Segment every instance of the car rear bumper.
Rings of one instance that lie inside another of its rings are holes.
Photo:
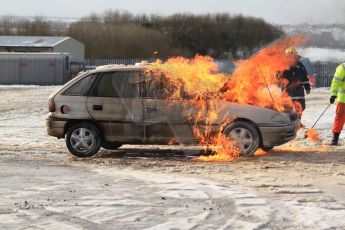
[[[64,129],[67,122],[68,121],[63,120],[60,120],[52,118],[48,118],[46,121],[46,126],[48,135],[53,136],[59,138],[64,138]]]
[[[268,126],[266,127],[259,127],[261,134],[262,134],[263,146],[267,147],[271,147],[281,145],[290,141],[294,139],[299,128],[299,122],[290,125],[275,127]]]

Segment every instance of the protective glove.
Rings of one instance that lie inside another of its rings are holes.
[[[306,89],[306,94],[310,94],[311,90],[309,88],[307,91]]]
[[[335,96],[331,96],[330,99],[330,104],[334,104],[335,100],[337,97]]]

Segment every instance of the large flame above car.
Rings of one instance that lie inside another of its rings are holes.
[[[237,62],[237,68],[223,89],[225,99],[234,102],[242,104],[248,104],[266,107],[270,107],[282,111],[284,110],[286,106],[292,106],[290,98],[287,94],[282,94],[280,86],[287,83],[280,79],[278,75],[288,68],[297,61],[294,56],[286,55],[285,52],[286,48],[292,46],[297,46],[305,41],[305,37],[300,36],[282,40],[270,46],[263,49],[248,59]]]
[[[270,108],[282,111],[288,107],[292,108],[292,103],[290,97],[286,94],[282,92],[280,86],[286,83],[279,79],[279,74],[290,67],[297,59],[285,54],[285,49],[291,46],[297,46],[305,41],[305,37],[301,36],[281,40],[263,49],[248,59],[236,62],[236,69],[232,75],[224,73],[219,73],[216,65],[211,57],[197,55],[191,59],[180,57],[174,57],[169,59],[165,62],[158,60],[148,67],[147,73],[163,76],[166,80],[165,90],[170,92],[169,100],[181,100],[190,103],[194,103],[199,110],[193,115],[196,123],[203,121],[206,128],[201,129],[196,124],[194,127],[194,134],[199,140],[201,145],[213,150],[216,154],[212,156],[199,158],[201,160],[210,161],[230,160],[239,156],[241,151],[234,143],[233,139],[225,137],[222,133],[222,128],[214,135],[211,134],[211,127],[207,127],[218,119],[223,121],[222,127],[224,127],[235,118],[226,118],[219,114],[215,100],[224,100],[241,104],[247,104]]]

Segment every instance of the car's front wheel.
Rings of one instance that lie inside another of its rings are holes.
[[[98,128],[94,125],[90,123],[83,122],[72,126],[68,130],[66,134],[66,139],[65,139],[67,147],[72,154],[78,157],[90,157],[96,154],[99,150],[101,146],[102,141],[101,134]]]
[[[260,137],[258,132],[255,127],[251,124],[247,122],[241,121],[235,121],[227,126],[224,131],[224,133],[226,136],[231,138],[236,146],[241,149],[241,156],[249,157],[254,156],[254,155],[260,144]]]

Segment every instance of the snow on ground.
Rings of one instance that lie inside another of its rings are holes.
[[[189,155],[184,155],[183,147],[165,148],[149,146],[125,146],[117,151],[102,151],[94,158],[78,159],[71,157],[64,145],[64,141],[47,136],[44,124],[47,113],[47,98],[57,87],[32,87],[0,86],[0,182],[0,224],[8,229],[27,228],[68,228],[72,229],[89,228],[146,229],[193,229],[231,228],[259,229],[345,229],[345,147],[327,147],[304,138],[305,129],[300,131],[297,139],[276,149],[265,156],[250,158],[240,158],[231,162],[197,162]],[[307,97],[307,108],[302,118],[304,124],[309,128],[328,105],[329,89],[315,89]],[[319,122],[316,127],[325,143],[329,143],[335,108],[333,104]]]
[[[324,114],[316,124],[315,127],[318,131],[320,135],[326,142],[330,142],[332,135],[331,129],[334,121],[335,113],[336,103],[332,105],[326,110],[329,104],[330,92],[330,88],[322,88],[318,89],[314,89],[312,93],[306,96],[307,103],[307,107],[302,117],[302,123],[306,125],[307,128],[310,128],[316,121],[320,116],[325,109],[326,111]]]
[[[306,47],[308,48],[303,48],[299,49],[301,56],[307,58],[312,62],[319,62],[317,61],[324,62],[333,62],[340,63],[344,62],[345,58],[345,51],[340,49],[321,48],[311,47]]]
[[[46,135],[45,120],[47,117],[47,104],[49,95],[59,87],[46,86],[48,87],[30,86],[6,86],[2,85],[0,88],[0,111],[1,115],[0,118],[0,135],[1,145],[20,146],[33,146],[37,147],[49,144],[49,140],[54,140]]]
[[[99,168],[95,170],[90,170],[86,168],[76,168],[69,166],[52,166],[46,162],[31,158],[21,161],[12,154],[4,154],[0,163],[2,170],[1,175],[6,177],[1,181],[8,186],[0,186],[0,224],[7,229],[29,228],[34,229],[101,229],[170,229],[174,228],[185,229],[202,229],[236,227],[257,228],[264,223],[268,222],[271,208],[265,200],[250,192],[236,188],[218,185],[214,182],[203,180],[191,180],[170,175],[160,176],[151,173],[135,174],[131,171]],[[245,218],[249,204],[251,208],[251,218]],[[22,180],[27,174],[31,175],[31,179]],[[261,214],[263,210],[267,214]]]

